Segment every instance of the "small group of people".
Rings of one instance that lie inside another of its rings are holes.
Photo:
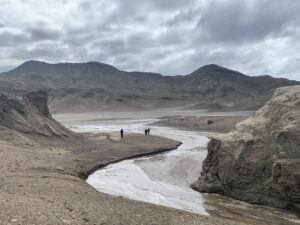
[[[149,129],[145,129],[145,135],[150,135],[150,129],[148,128]]]
[[[150,128],[146,128],[148,129],[145,129],[145,135],[150,135]],[[121,128],[120,133],[121,138],[125,137],[124,136],[124,130],[122,129]]]

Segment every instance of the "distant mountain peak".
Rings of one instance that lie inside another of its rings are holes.
[[[209,65],[205,65],[194,71],[191,75],[204,74],[220,74],[218,73],[227,74],[238,74],[242,75],[241,73],[233,70],[228,69],[224,67],[214,64],[207,64]]]
[[[37,69],[38,68],[43,68],[48,65],[50,65],[47,63],[42,61],[31,60],[27,61],[26,61],[20,65],[8,72],[18,73],[21,72],[30,73]]]
[[[225,68],[220,66],[216,64],[207,64],[209,65],[205,65],[200,68],[202,70],[210,70],[221,69],[225,69]]]
[[[8,72],[15,73],[32,73],[30,74],[41,73],[48,71],[55,70],[56,73],[58,69],[59,71],[70,70],[71,67],[74,70],[82,69],[83,70],[92,70],[97,71],[97,70],[101,71],[106,70],[114,71],[118,70],[118,69],[108,64],[93,61],[81,63],[71,63],[67,62],[63,63],[49,63],[41,61],[34,60],[30,60],[23,63],[19,66]]]
[[[30,60],[26,61],[19,66],[20,67],[26,65],[24,66],[32,65],[30,66],[39,65],[70,65],[78,65],[76,66],[85,65],[91,65],[102,66],[106,66],[116,68],[111,65],[95,61],[84,62],[80,63],[65,62],[57,63],[48,63],[43,61],[33,60]]]
[[[32,64],[36,63],[49,64],[43,61],[35,60],[29,60],[27,61],[26,61],[22,64]]]
[[[26,61],[19,66],[19,67],[23,66],[27,66],[42,65],[40,64],[44,65],[49,63],[47,63],[42,61],[34,60],[29,60],[27,61]]]

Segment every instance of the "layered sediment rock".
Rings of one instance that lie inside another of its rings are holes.
[[[35,92],[30,92],[17,99],[9,99],[6,95],[0,94],[0,126],[25,133],[35,134],[49,136],[74,136],[75,134],[71,131],[62,126],[62,125],[52,118],[49,112],[47,101],[48,101],[48,94],[44,91],[33,91]]]
[[[193,186],[197,190],[203,192],[211,192],[223,194],[242,200],[257,204],[261,204],[300,211],[300,86],[285,87],[277,89],[272,98],[267,104],[255,113],[255,115],[237,125],[234,130],[227,134],[217,136],[211,139],[208,146],[208,154],[203,164],[203,170],[199,179]]]
[[[24,95],[24,99],[25,98],[33,105],[45,116],[49,117],[50,115],[49,109],[48,106],[48,93],[44,91],[40,90],[39,91],[31,92],[28,93]]]

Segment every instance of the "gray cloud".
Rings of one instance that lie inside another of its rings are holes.
[[[30,35],[32,40],[34,41],[49,40],[57,40],[61,38],[62,34],[62,32],[60,32],[57,30],[52,30],[51,28],[37,27],[33,27],[35,28],[31,28],[27,29],[27,31]]]
[[[156,9],[169,10],[177,10],[181,8],[186,6],[187,5],[191,5],[195,3],[195,1],[193,0],[184,0],[186,1],[178,0],[163,0],[165,1],[157,0],[153,0],[152,3]]]
[[[29,35],[25,33],[13,31],[11,30],[0,30],[0,47],[13,47],[18,45],[21,43],[25,43],[29,41],[30,39]]]
[[[280,35],[287,26],[291,26],[299,22],[299,16],[300,2],[291,0],[277,1],[264,0],[248,1],[233,0],[231,1],[212,1],[204,12],[199,22],[199,28],[201,32],[205,32],[207,35],[200,35],[200,39],[203,36],[212,41],[223,42],[236,42],[240,43],[242,42],[257,41],[272,35]]]
[[[32,49],[16,49],[16,50],[12,52],[10,56],[16,59],[21,59],[19,60],[25,61],[33,59],[42,60],[45,58],[52,61],[53,60],[64,60],[64,55],[68,53],[64,50],[66,49],[51,47],[53,48],[47,47],[36,47]]]
[[[15,66],[28,59],[44,60],[50,62],[68,61],[73,62],[98,61],[111,64],[125,70],[137,70],[157,72],[170,75],[187,74],[205,64],[216,63],[252,75],[267,74],[300,80],[300,69],[299,58],[300,46],[299,42],[300,34],[300,1],[292,0],[275,1],[271,0],[163,0],[127,0],[95,1],[89,0],[55,1],[47,0],[43,1],[33,0],[28,1],[10,0],[4,0],[0,9],[0,70],[5,70],[11,66]]]

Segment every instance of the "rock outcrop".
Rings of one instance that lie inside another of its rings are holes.
[[[73,136],[76,135],[71,131],[64,127],[59,123],[53,119],[49,112],[47,101],[48,101],[48,97],[47,92],[43,91],[34,91],[28,93],[17,99],[9,99],[6,95],[0,94],[0,126],[11,129],[15,131],[26,133],[42,135],[47,136],[58,136],[62,137]]]
[[[277,89],[272,98],[267,104],[255,113],[255,115],[237,125],[234,130],[227,134],[216,136],[211,139],[208,146],[208,154],[203,164],[203,170],[199,179],[193,184],[193,188],[201,192],[210,192],[224,194],[242,200],[257,204],[261,204],[300,211],[300,86],[285,87]]]
[[[48,106],[48,93],[44,91],[40,90],[39,91],[31,92],[28,93],[24,95],[25,98],[41,112],[44,116],[49,117],[50,115],[49,109]]]

